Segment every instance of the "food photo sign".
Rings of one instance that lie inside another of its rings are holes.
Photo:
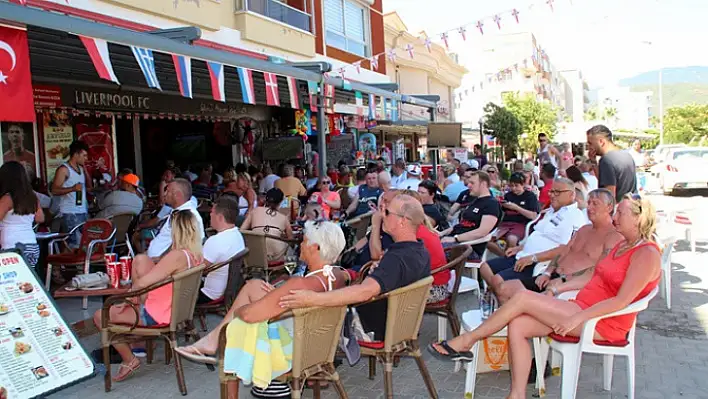
[[[31,398],[39,397],[77,383],[92,376],[94,372],[94,364],[82,347],[76,337],[35,275],[26,264],[21,256],[13,252],[0,253],[0,399]]]

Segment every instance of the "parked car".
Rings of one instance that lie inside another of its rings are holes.
[[[703,189],[708,189],[708,147],[687,147],[683,148],[677,148],[669,150],[662,165],[662,169],[660,177],[660,182],[662,190],[665,194],[670,194],[676,191]]]

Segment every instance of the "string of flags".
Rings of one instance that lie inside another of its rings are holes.
[[[450,40],[452,34],[458,34],[464,42],[468,37],[468,28],[474,28],[481,35],[485,35],[485,24],[489,24],[493,23],[497,30],[502,30],[507,21],[512,21],[516,24],[520,24],[520,16],[522,16],[538,7],[545,7],[551,12],[555,12],[554,5],[557,0],[539,0],[524,8],[520,12],[518,7],[498,12],[484,17],[472,22],[430,36],[424,35],[418,38],[430,54],[432,50],[433,38],[437,38],[445,47],[448,52],[450,49]],[[406,52],[411,60],[415,58],[415,49],[412,44],[408,44],[404,49],[390,48],[366,58],[363,58],[354,62],[350,65],[342,66],[335,71],[343,76],[347,73],[347,68],[354,67],[357,73],[360,73],[362,64],[365,60],[369,62],[373,71],[378,71],[380,57],[385,56],[390,62],[396,62],[398,55],[397,50],[402,50]],[[570,5],[573,5],[573,0],[568,0]]]

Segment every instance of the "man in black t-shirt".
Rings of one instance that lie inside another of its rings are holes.
[[[504,239],[506,242],[506,248],[511,248],[517,246],[520,240],[524,239],[525,233],[525,226],[531,221],[537,217],[540,210],[540,205],[538,199],[534,193],[525,189],[524,184],[525,178],[523,174],[516,172],[510,178],[509,183],[510,191],[505,194],[501,204],[504,211],[504,217],[497,230],[495,239]],[[504,250],[493,239],[488,246],[489,250],[499,256],[504,256]]]
[[[449,211],[448,216],[448,221],[454,220],[457,215],[459,211],[464,210],[475,197],[471,194],[469,189],[465,189],[465,190],[461,192],[456,199],[450,198],[450,200],[455,200]],[[467,186],[469,179],[476,170],[466,169],[461,177],[461,181]]]
[[[472,241],[484,237],[497,227],[502,217],[502,212],[500,204],[495,198],[491,196],[489,188],[490,184],[490,179],[488,173],[481,171],[474,171],[468,180],[468,186],[471,195],[475,197],[461,213],[460,221],[457,225],[442,232],[441,235],[446,236],[441,240],[444,246],[452,246],[463,242]],[[486,243],[473,245],[475,255],[481,257],[486,247]]]
[[[599,163],[599,171],[598,182],[599,188],[604,188],[610,191],[614,196],[618,203],[623,200],[625,193],[637,193],[637,186],[636,169],[634,159],[627,151],[623,151],[612,142],[612,133],[605,125],[596,125],[587,131],[587,141],[590,149],[589,154],[592,159],[597,155],[601,156]]]
[[[311,291],[295,291],[281,298],[280,304],[289,308],[298,308],[314,306],[338,306],[362,303],[378,295],[409,285],[430,275],[430,257],[422,242],[416,240],[416,233],[419,226],[424,223],[425,216],[420,202],[409,195],[399,195],[381,209],[384,230],[393,237],[395,243],[390,246],[379,263],[360,284],[327,292],[318,293]],[[374,333],[374,340],[384,340],[387,309],[387,299],[356,307],[365,331]]]

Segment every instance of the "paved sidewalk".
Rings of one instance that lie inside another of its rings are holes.
[[[708,372],[708,268],[708,244],[699,241],[697,253],[691,253],[686,242],[681,241],[677,246],[673,259],[673,310],[668,311],[663,300],[657,297],[639,317],[637,339],[636,397],[641,399],[664,398],[707,398]],[[76,386],[51,396],[55,398],[180,398],[173,366],[164,365],[161,347],[157,360],[151,365],[144,364],[139,372],[126,382],[115,384],[112,393],[104,394],[102,375]],[[615,359],[613,390],[609,392],[602,391],[602,364],[600,356],[588,355],[583,358],[577,397],[585,399],[602,398],[626,398],[625,359]],[[354,367],[343,366],[338,369],[350,398],[383,398],[383,385],[380,365],[375,381],[368,380],[367,361],[362,361]],[[425,353],[425,360],[441,398],[463,398],[464,372],[454,373],[453,365],[440,362]],[[427,391],[414,362],[409,359],[403,359],[393,375],[395,396],[401,398],[427,398]],[[201,366],[185,362],[185,373],[190,398],[219,398],[218,374]],[[483,399],[505,398],[510,384],[509,371],[478,375],[475,397]],[[421,336],[421,345],[425,345],[437,337],[437,320],[431,316],[425,316]],[[547,378],[547,398],[559,398],[560,377]],[[81,341],[87,350],[98,348],[98,336]],[[58,304],[63,308],[79,309],[79,301],[61,300]],[[474,308],[477,301],[468,296],[459,306],[464,309]],[[323,398],[337,398],[336,393],[331,388],[323,392]],[[534,385],[528,385],[527,397],[532,397]],[[83,312],[74,312],[75,320],[83,316]],[[251,397],[244,388],[240,397]],[[306,389],[304,397],[312,397],[312,392]],[[215,325],[215,319],[210,319],[210,326]],[[94,309],[99,303],[92,303]]]

